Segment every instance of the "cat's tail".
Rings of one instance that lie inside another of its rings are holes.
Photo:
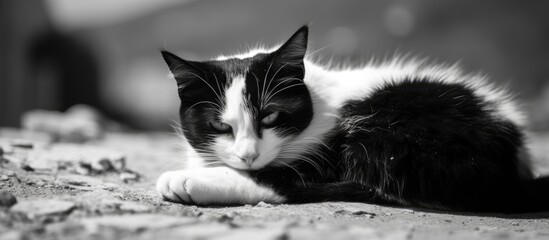
[[[530,180],[526,180],[520,183],[516,191],[508,193],[509,198],[504,207],[504,211],[510,213],[521,213],[544,212],[549,212],[549,176],[542,177]]]

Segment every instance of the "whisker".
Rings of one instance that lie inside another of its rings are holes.
[[[272,82],[276,76],[279,72],[281,70],[287,65],[289,64],[287,63],[286,63],[282,65],[275,73],[270,79],[266,88],[267,90],[266,96],[267,95],[268,97],[269,93],[269,88]]]
[[[271,96],[274,91],[282,84],[283,84],[288,81],[296,80],[300,80],[299,78],[291,77],[290,78],[286,78],[273,87],[271,90],[269,90],[264,98],[262,98],[262,105],[265,105],[266,102],[269,102],[267,100],[271,99]]]
[[[265,76],[263,81],[263,85],[261,93],[261,97],[260,97],[262,100],[265,94],[265,89],[267,77],[273,64],[273,62],[271,62],[268,68]]]
[[[219,108],[221,108],[219,104],[209,101],[201,101],[199,102],[198,102],[190,106],[185,112],[186,115],[187,113],[187,112],[197,105],[206,103],[211,104],[218,107]],[[217,109],[213,108],[211,108],[215,110]]]
[[[306,85],[302,83],[297,83],[299,84],[295,84],[287,86],[279,90],[270,96],[268,97],[270,98],[266,99],[266,102],[268,102],[271,98],[275,96],[279,93],[290,88],[299,86],[304,85],[302,86]]]
[[[216,84],[219,92],[222,93],[223,92],[219,84],[219,81],[215,73],[212,73],[216,81]]]
[[[204,79],[198,75],[194,73],[190,72],[188,72],[198,78],[202,81],[213,91],[217,98],[218,102],[222,103],[221,102],[221,98],[219,94],[222,94],[220,93],[218,94],[212,86]]]
[[[296,168],[291,166],[291,165],[286,163],[282,161],[277,161],[277,163],[280,163],[291,169],[297,173],[297,174],[300,178],[303,184],[303,186],[307,186],[307,185],[303,177],[302,176],[302,175]]]
[[[253,76],[254,76],[256,81],[257,87],[256,87],[258,99],[260,97],[259,88],[259,80],[256,74],[252,72]],[[260,108],[263,108],[261,105]]]

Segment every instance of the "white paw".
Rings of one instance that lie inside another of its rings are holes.
[[[161,175],[157,182],[156,188],[160,195],[166,200],[179,203],[204,205],[213,204],[255,204],[261,201],[273,203],[283,202],[283,198],[270,189],[258,185],[250,179],[243,175],[231,169],[221,167],[219,168],[209,168],[193,169],[167,172]]]
[[[164,199],[173,202],[193,204],[194,202],[187,191],[187,184],[188,178],[184,172],[185,171],[170,171],[162,174],[157,181],[156,187],[157,191]]]

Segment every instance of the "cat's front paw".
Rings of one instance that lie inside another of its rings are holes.
[[[278,195],[272,189],[258,185],[251,179],[229,168],[220,167],[218,168],[207,168],[172,171],[162,174],[157,181],[156,188],[160,195],[166,200],[173,202],[188,204],[206,205],[211,204],[222,205],[245,204],[255,204],[261,201],[272,203],[279,203],[285,201],[284,197]]]
[[[164,199],[173,202],[188,204],[206,205],[209,204],[238,204],[239,195],[243,194],[238,190],[242,180],[240,175],[235,175],[234,171],[222,168],[202,168],[200,169],[193,169],[167,172],[161,175],[157,182],[157,190]]]
[[[189,188],[187,181],[189,180],[188,176],[185,173],[185,171],[170,171],[162,174],[157,181],[156,187],[157,191],[162,197],[165,200],[173,202],[189,204],[193,204],[194,202],[192,198],[191,198],[187,189]]]

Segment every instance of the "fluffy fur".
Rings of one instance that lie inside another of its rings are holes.
[[[429,65],[422,61],[397,59],[383,63],[351,68],[333,68],[321,66],[306,58],[308,27],[302,27],[284,44],[272,50],[255,49],[247,53],[204,62],[184,60],[166,51],[162,54],[177,82],[182,105],[180,111],[187,169],[163,174],[157,182],[157,190],[165,199],[176,202],[199,204],[252,204],[261,201],[276,203],[287,202],[352,201],[425,207],[439,209],[514,212],[547,210],[549,206],[547,178],[534,179],[528,167],[528,158],[521,129],[525,126],[524,118],[508,93],[489,84],[483,76],[463,73],[457,66]]]

